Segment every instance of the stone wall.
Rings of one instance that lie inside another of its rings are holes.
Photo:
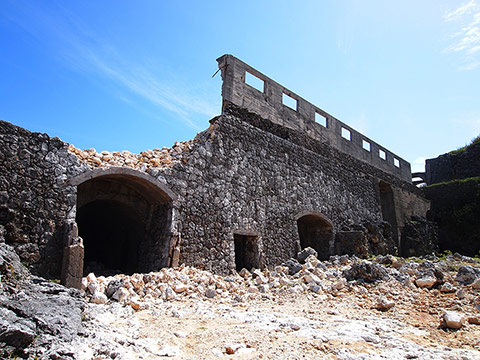
[[[378,186],[380,178],[392,185],[394,192],[396,215],[400,232],[404,221],[409,219],[411,215],[424,215],[429,204],[421,195],[421,191],[411,184],[314,139],[302,132],[284,127],[230,104],[224,107],[225,114],[212,120],[211,128],[197,137],[185,157],[185,161],[179,161],[171,169],[157,170],[166,180],[169,186],[179,195],[180,205],[178,212],[182,220],[182,244],[181,261],[201,267],[211,267],[215,269],[230,270],[234,268],[233,234],[237,232],[256,234],[263,247],[267,266],[280,263],[296,253],[300,246],[297,224],[297,214],[307,211],[322,213],[333,224],[335,232],[364,222],[377,223],[382,220]]]
[[[67,151],[68,145],[57,138],[50,138],[47,134],[33,133],[0,120],[0,224],[5,227],[5,242],[13,246],[24,264],[30,266],[34,272],[47,277],[59,275],[61,265],[65,234],[69,229],[69,225],[75,218],[76,188],[68,185],[67,180],[71,177],[87,169],[86,165],[80,163],[76,157]]]
[[[426,181],[428,185],[434,184],[442,182],[446,182],[457,179],[462,179],[480,176],[480,141],[476,141],[470,145],[460,150],[445,154],[433,159],[426,159]]]
[[[224,105],[232,104],[252,112],[281,126],[301,131],[310,137],[326,144],[357,159],[411,183],[411,169],[409,163],[387,149],[303,98],[232,55],[224,55],[217,59],[218,65],[222,72],[222,94]]]
[[[428,186],[424,187],[425,196],[431,201],[431,209],[428,214],[428,218],[438,224],[438,239],[440,250],[448,250],[471,256],[478,255],[480,251],[480,224],[478,220],[480,216],[480,142],[478,137],[469,145],[433,159],[426,160],[426,181]]]
[[[137,208],[139,222],[152,231],[143,246],[138,247],[138,271],[149,271],[160,267],[183,263],[220,272],[231,272],[236,268],[235,245],[247,238],[249,248],[248,261],[258,261],[258,266],[278,264],[295,255],[301,246],[297,221],[304,216],[321,219],[321,224],[328,224],[329,241],[322,245],[327,253],[322,257],[349,250],[348,239],[359,237],[362,243],[371,242],[362,248],[378,253],[395,252],[404,220],[413,215],[423,215],[428,205],[418,189],[410,183],[315,139],[301,131],[282,126],[231,104],[224,104],[224,114],[211,120],[211,126],[191,141],[177,144],[172,148],[145,152],[140,155],[77,150],[55,138],[33,133],[4,122],[0,122],[1,176],[1,225],[5,225],[7,241],[14,246],[24,262],[42,276],[59,276],[63,250],[68,244],[68,235],[80,207],[98,200],[117,201]],[[380,181],[392,191],[390,208],[394,210],[395,228],[388,240],[383,230]],[[111,181],[110,189],[98,191],[104,185],[103,181]],[[120,194],[112,194],[116,188]]]
[[[473,178],[468,180],[459,180],[428,186],[424,188],[427,198],[431,200],[431,209],[428,214],[428,218],[438,224],[439,246],[442,251],[448,250],[470,256],[480,255],[480,178]]]

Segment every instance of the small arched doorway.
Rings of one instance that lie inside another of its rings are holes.
[[[334,239],[333,226],[332,222],[325,216],[323,214],[312,211],[305,211],[297,215],[297,225],[301,248],[311,247],[317,251],[319,260],[327,260],[333,253],[333,243]]]
[[[175,196],[170,190],[147,174],[127,168],[98,169],[79,177],[74,180],[77,186],[77,205],[76,220],[78,227],[78,234],[83,239],[84,253],[83,275],[93,272],[97,275],[109,275],[117,273],[131,274],[137,272],[146,272],[156,270],[171,265],[173,249],[178,238],[175,234],[172,222],[173,201]]]
[[[394,198],[394,194],[391,185],[384,181],[380,180],[378,185],[379,189],[381,211],[383,220],[387,222],[391,225],[393,237],[397,245],[398,243],[398,229]]]
[[[114,273],[123,273],[130,274],[134,272],[138,269],[139,245],[145,241],[145,227],[135,210],[128,205],[121,202],[109,200],[95,200],[85,205],[78,210],[76,219],[79,230],[79,235],[84,240],[85,254],[84,259],[86,272],[92,271],[96,273],[101,273],[105,271],[110,271]]]

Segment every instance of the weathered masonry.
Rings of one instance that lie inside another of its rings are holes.
[[[231,103],[256,114],[277,124],[306,133],[311,137],[334,148],[372,165],[386,172],[409,182],[413,179],[409,163],[337,119],[323,110],[308,102],[298,95],[269,78],[250,66],[231,55],[225,55],[216,60],[222,70],[223,83],[222,90],[224,105]]]
[[[281,263],[306,246],[316,248],[321,259],[336,254],[398,253],[403,225],[413,215],[424,215],[430,205],[411,182],[410,166],[407,162],[231,55],[225,55],[218,60],[223,80],[222,94],[223,102],[222,114],[212,119],[210,127],[189,142],[177,143],[170,149],[149,150],[140,154],[82,151],[46,134],[33,133],[5,122],[0,122],[0,225],[5,228],[6,240],[14,246],[23,260],[34,272],[47,277],[59,277],[70,286],[78,286],[83,273],[145,272],[182,263],[221,272],[229,272],[246,267],[268,267]],[[249,84],[251,75],[263,84],[258,90]],[[295,100],[297,105],[286,106],[288,98]]]

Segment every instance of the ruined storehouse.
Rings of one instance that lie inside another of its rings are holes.
[[[429,205],[412,183],[409,163],[233,56],[225,55],[217,59],[223,80],[222,93],[223,101],[222,114],[212,119],[210,127],[188,142],[175,144],[172,149],[150,150],[140,154],[81,151],[55,138],[23,129],[5,122],[0,122],[0,223],[4,228],[6,241],[13,245],[24,262],[36,273],[48,277],[59,277],[62,271],[66,284],[77,286],[83,272],[92,269],[127,272],[145,272],[182,263],[221,272],[230,272],[236,269],[276,265],[295,255],[300,248],[310,246],[318,250],[320,259],[335,254],[353,253],[357,254],[398,252],[403,224],[413,215],[424,215]],[[262,85],[255,88],[253,79]]]

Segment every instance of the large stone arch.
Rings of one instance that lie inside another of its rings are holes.
[[[396,244],[400,249],[399,242],[399,234],[397,218],[397,214],[395,200],[395,195],[392,188],[391,184],[388,183],[382,180],[379,180],[378,185],[378,189],[380,208],[383,220],[389,223],[392,229],[392,233],[394,240]]]
[[[317,251],[319,259],[323,260],[327,259],[333,254],[334,236],[334,227],[332,221],[325,215],[319,212],[311,210],[303,210],[295,216],[299,238],[300,249],[301,248],[311,247]]]
[[[176,196],[167,186],[148,174],[134,169],[118,167],[111,167],[91,170],[70,179],[70,184],[77,187],[76,225],[79,238],[83,240],[84,261],[79,261],[77,256],[77,269],[73,271],[65,270],[72,261],[70,253],[64,253],[64,274],[74,272],[78,278],[80,264],[82,273],[93,271],[97,274],[148,272],[169,266],[176,265],[174,257],[174,250],[178,248],[179,237],[173,220]],[[78,254],[80,241],[70,241]]]

